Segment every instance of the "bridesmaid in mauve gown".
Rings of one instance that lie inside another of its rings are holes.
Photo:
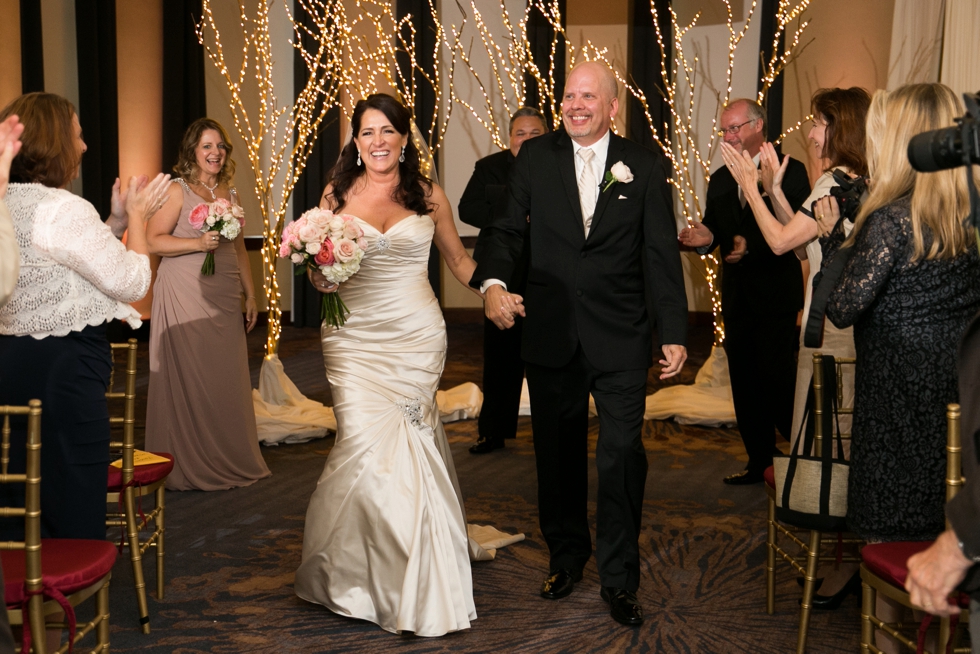
[[[237,196],[229,184],[234,168],[226,134],[218,123],[206,118],[194,122],[184,135],[175,171],[180,177],[172,186],[168,202],[147,226],[150,251],[162,256],[154,286],[150,330],[150,375],[146,424],[146,450],[173,454],[176,464],[166,483],[169,490],[220,490],[249,485],[271,474],[262,458],[257,437],[241,305],[244,291],[249,331],[257,319],[253,283],[242,238],[230,241],[214,232],[203,234],[189,224],[188,216],[196,206],[222,197],[238,205]],[[206,276],[200,272],[207,251],[214,253],[214,275]]]

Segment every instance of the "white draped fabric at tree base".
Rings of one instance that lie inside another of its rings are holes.
[[[332,408],[305,397],[287,376],[277,355],[271,355],[264,358],[260,372],[259,389],[253,389],[253,399],[259,442],[265,445],[276,445],[280,443],[299,443],[326,436],[329,431],[336,431],[337,425]],[[445,391],[437,391],[437,402],[442,422],[445,423],[477,417],[482,403],[482,393],[476,384],[468,382]]]
[[[734,426],[736,422],[726,356],[723,348],[715,346],[706,362],[698,372],[693,385],[668,386],[647,397],[644,420],[664,420],[672,418],[680,424],[711,426]],[[526,379],[522,391],[519,415],[531,415],[530,402]],[[590,415],[596,415],[595,403],[590,396]]]

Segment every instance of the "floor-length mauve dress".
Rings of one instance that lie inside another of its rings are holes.
[[[296,595],[346,616],[372,621],[387,630],[432,637],[467,628],[476,616],[472,587],[469,544],[463,507],[447,439],[441,423],[435,398],[446,357],[447,340],[444,318],[426,275],[434,224],[430,217],[414,215],[393,224],[384,235],[362,221],[368,246],[359,271],[339,289],[351,314],[342,328],[322,327],[322,347],[338,425],[337,437],[307,510],[302,561],[295,578]]]
[[[154,286],[150,327],[150,374],[146,423],[146,450],[174,454],[175,466],[166,483],[169,490],[220,490],[246,486],[270,475],[258,445],[241,305],[242,292],[235,243],[222,237],[214,255],[214,274],[208,277],[200,273],[205,253],[194,253],[161,259]],[[183,204],[173,237],[195,238],[201,234],[187,222],[192,208],[207,200],[192,192],[183,180],[177,180],[183,191]]]

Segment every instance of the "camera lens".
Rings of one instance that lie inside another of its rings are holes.
[[[913,168],[920,172],[930,172],[952,168],[964,165],[961,127],[957,126],[922,133],[915,136],[910,140],[908,148],[908,158]]]

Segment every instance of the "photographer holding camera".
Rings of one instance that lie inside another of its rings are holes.
[[[850,529],[864,540],[876,542],[932,540],[944,530],[946,405],[957,400],[956,346],[970,320],[980,308],[980,262],[972,228],[964,224],[969,211],[967,184],[963,171],[949,170],[925,174],[912,169],[905,153],[914,134],[951,125],[962,110],[952,90],[940,84],[912,84],[890,93],[879,91],[868,119],[870,193],[858,212],[850,236],[845,235],[843,220],[823,243],[826,267],[834,267],[834,257],[850,254],[827,305],[827,316],[839,329],[853,325],[858,369],[853,423],[847,518]],[[892,623],[899,609],[880,594],[878,616]]]
[[[907,562],[908,572],[905,586],[913,603],[931,613],[945,616],[959,613],[960,606],[948,598],[957,588],[971,594],[970,612],[971,634],[980,634],[980,545],[980,448],[977,440],[980,433],[980,313],[965,331],[960,345],[958,367],[960,400],[963,411],[961,425],[964,436],[962,462],[966,483],[959,493],[946,505],[946,517],[950,525],[928,549],[911,557]],[[966,176],[971,198],[971,222],[975,229],[980,221],[980,199],[976,195],[977,176],[973,165],[980,163],[980,94],[965,94],[968,114],[957,121],[957,126],[920,134],[911,140],[908,155],[913,168],[925,172],[967,166]]]

